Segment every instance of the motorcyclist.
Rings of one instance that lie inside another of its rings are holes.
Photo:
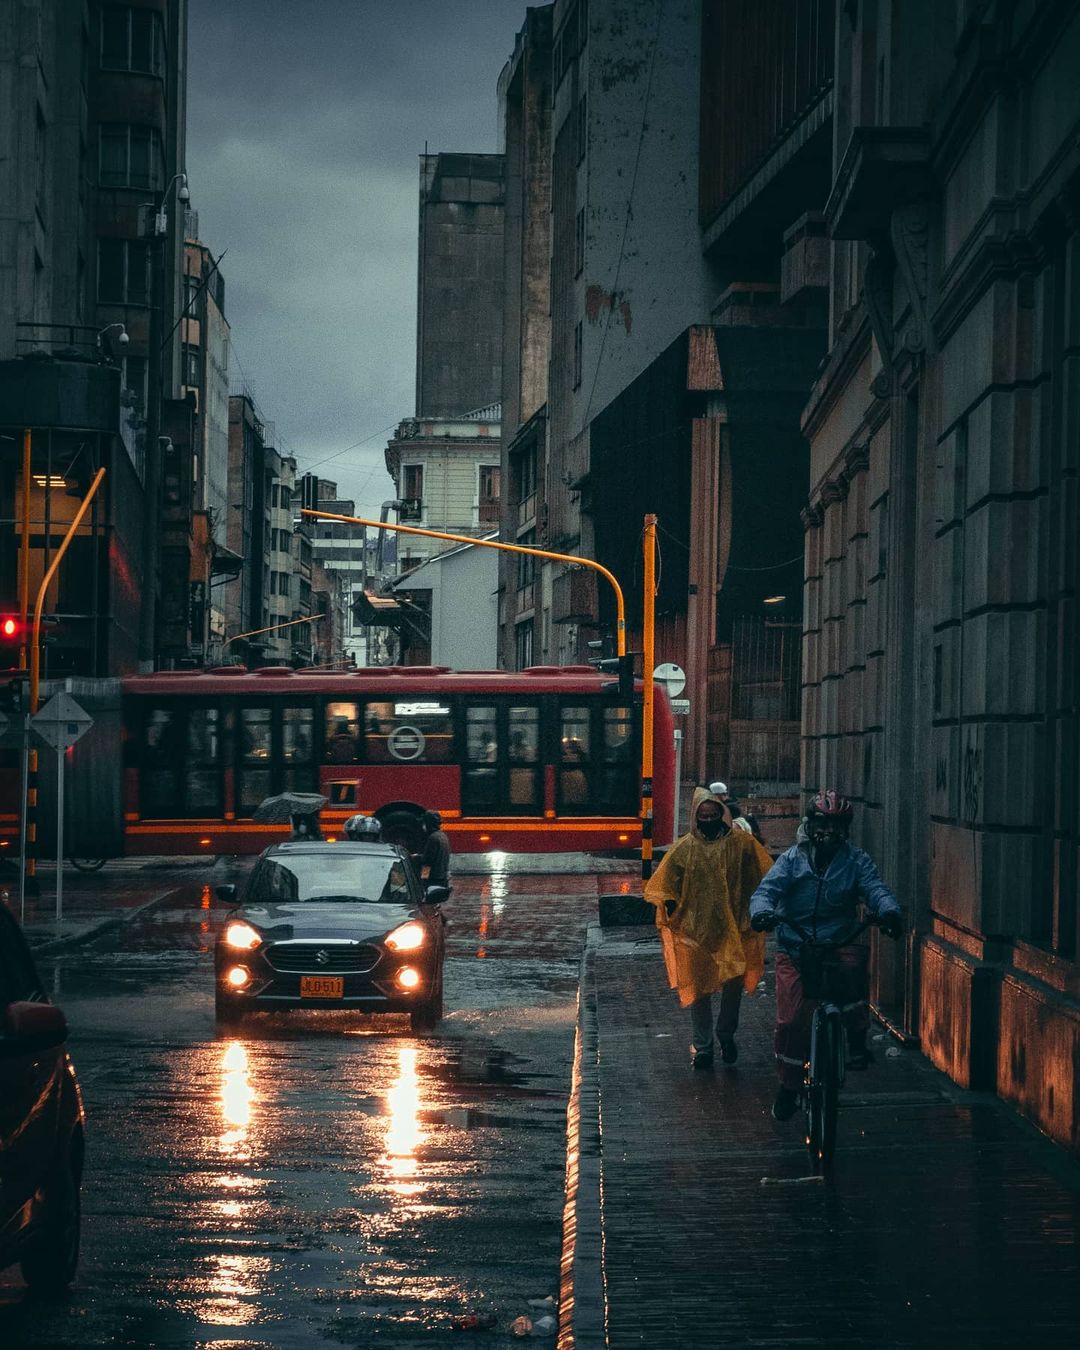
[[[849,800],[830,788],[816,797],[807,809],[806,839],[781,854],[750,899],[750,925],[761,932],[777,928],[776,982],[777,1014],[774,1044],[780,1084],[771,1110],[775,1120],[788,1120],[796,1110],[807,1056],[814,1003],[804,995],[798,958],[804,940],[784,920],[791,920],[820,941],[843,942],[857,927],[856,907],[861,900],[876,918],[882,930],[895,939],[902,931],[900,908],[869,855],[848,842],[853,809]],[[848,946],[837,949],[836,959],[846,976],[849,997],[843,1008],[851,1069],[865,1069],[871,1058],[866,1043],[869,1022],[866,946]]]
[[[347,839],[357,841],[373,843],[381,841],[381,825],[377,817],[360,814],[354,814],[344,823],[344,833]]]

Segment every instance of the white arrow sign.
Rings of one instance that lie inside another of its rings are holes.
[[[653,674],[653,679],[655,683],[663,685],[669,698],[675,698],[681,694],[686,685],[686,676],[684,670],[679,666],[673,663],[664,663],[655,667]]]
[[[93,719],[67,692],[60,692],[53,696],[31,720],[31,724],[39,736],[56,751],[63,751],[75,744],[93,724]]]

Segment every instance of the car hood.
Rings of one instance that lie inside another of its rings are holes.
[[[248,922],[272,941],[339,938],[362,941],[381,937],[397,926],[416,916],[416,910],[408,906],[385,903],[332,903],[304,902],[293,904],[272,904],[241,907],[232,917]]]

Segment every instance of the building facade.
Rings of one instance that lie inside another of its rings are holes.
[[[839,785],[858,802],[857,833],[876,855],[912,919],[906,947],[878,943],[874,996],[879,1007],[961,1085],[998,1091],[1060,1142],[1076,1148],[1080,1110],[1080,1016],[1077,999],[1080,762],[1077,703],[1077,461],[1080,151],[1080,107],[1071,92],[1080,59],[1080,5],[914,2],[901,10],[888,4],[838,6],[832,187],[825,214],[831,240],[829,353],[804,412],[811,447],[810,500],[805,516],[804,783]]]
[[[88,527],[66,569],[78,574],[46,599],[47,610],[66,616],[45,656],[52,673],[120,674],[153,661],[165,466],[156,440],[180,391],[179,346],[172,333],[179,305],[183,228],[178,195],[183,187],[186,43],[186,0],[144,0],[124,6],[30,0],[0,11],[0,378],[0,519],[15,524],[14,500],[21,483],[23,430],[31,429],[31,532],[27,565],[32,592],[43,575],[71,502],[83,494],[98,466],[107,474]],[[13,552],[0,571],[4,602],[16,598],[15,528],[7,529]]]

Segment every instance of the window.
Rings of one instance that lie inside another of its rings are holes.
[[[185,347],[183,355],[183,382],[186,387],[198,388],[200,384],[200,353],[199,348]]]
[[[164,185],[164,157],[160,135],[156,128],[104,122],[100,128],[99,184],[106,187],[128,187],[159,191]]]
[[[560,762],[558,772],[558,807],[560,811],[581,813],[590,809],[589,770],[591,764],[590,749],[590,711],[588,705],[563,706],[560,733]]]
[[[575,225],[575,276],[580,276],[584,270],[585,258],[585,210],[583,206],[577,213]]]
[[[100,61],[102,68],[163,76],[165,68],[165,52],[164,29],[160,15],[149,10],[117,6],[106,6],[102,8]]]
[[[405,700],[368,702],[364,708],[365,756],[368,763],[450,763],[453,757],[453,728],[450,706],[436,699],[417,698]]]
[[[481,465],[478,471],[478,520],[480,524],[489,523],[497,523],[499,519],[500,481],[500,467],[496,465]]]
[[[533,664],[533,621],[529,620],[517,626],[515,631],[516,653],[516,669],[524,670]]]
[[[536,560],[535,555],[520,553],[517,556],[517,589],[520,591],[533,584],[535,578]],[[521,547],[534,547],[536,543],[536,531],[531,529],[522,534],[516,541]]]
[[[131,395],[132,405],[139,416],[145,416],[147,395],[147,361],[145,357],[135,356],[128,356],[121,359],[122,379],[122,386]]]
[[[587,95],[582,95],[577,106],[577,120],[576,124],[577,140],[577,161],[579,165],[584,159],[586,154],[588,121],[587,116]]]
[[[507,759],[508,763],[508,797],[510,806],[523,810],[539,810],[542,803],[542,783],[539,763],[540,725],[540,711],[537,705],[509,706],[507,711],[508,721]]]
[[[279,582],[278,595],[288,597],[290,593],[290,576],[286,573],[279,573]]]
[[[577,389],[581,386],[583,377],[583,326],[581,320],[575,325],[574,336],[573,369],[573,389]]]
[[[424,465],[404,465],[402,473],[402,480],[403,484],[402,499],[410,505],[402,509],[401,518],[406,520],[411,519],[416,520],[422,518],[423,508],[423,489]]]
[[[341,905],[378,903],[403,904],[415,903],[416,897],[411,894],[406,869],[398,858],[331,851],[260,859],[253,874],[246,899],[249,904],[291,904],[329,900]]]
[[[221,813],[221,721],[218,707],[195,704],[190,706],[162,706],[148,709],[144,718],[140,791],[141,815],[150,818],[212,817]]]
[[[148,245],[139,241],[119,239],[98,239],[98,302],[142,306],[148,305],[150,292],[150,259]]]
[[[464,812],[474,814],[495,810],[498,804],[498,723],[496,705],[470,705],[466,710],[466,730],[465,762],[462,766],[462,804]]]
[[[328,701],[325,708],[325,761],[332,764],[355,763],[359,758],[361,721],[358,703],[350,702]]]

